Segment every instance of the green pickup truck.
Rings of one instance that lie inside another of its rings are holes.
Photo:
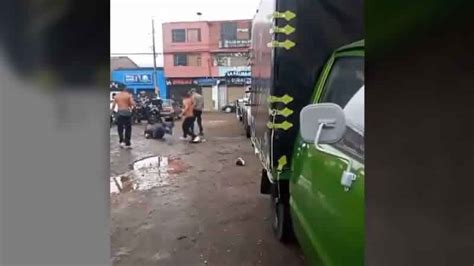
[[[252,25],[252,46],[250,52],[252,83],[250,112],[251,116],[250,133],[255,152],[262,164],[261,193],[270,195],[273,214],[272,224],[276,236],[283,242],[296,237],[311,265],[350,266],[364,265],[364,53],[363,2],[359,0],[262,0]]]
[[[337,50],[326,66],[315,90],[315,94],[312,99],[313,104],[304,107],[300,114],[300,134],[296,141],[293,155],[289,186],[289,201],[277,201],[277,194],[273,193],[276,210],[275,228],[282,240],[291,235],[293,228],[297,238],[309,259],[314,262],[321,260],[323,265],[363,265],[364,243],[364,82],[364,56],[363,43],[360,42]]]

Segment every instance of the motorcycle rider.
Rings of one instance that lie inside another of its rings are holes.
[[[148,103],[150,99],[149,98],[145,91],[140,91],[138,99],[140,104],[144,106]]]
[[[141,121],[143,119],[147,119],[147,112],[146,110],[148,105],[150,101],[150,99],[146,93],[145,91],[140,91],[138,94],[136,99],[137,105],[138,108],[134,111],[138,112],[136,114],[138,118],[138,121]]]

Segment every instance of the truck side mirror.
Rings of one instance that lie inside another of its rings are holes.
[[[300,129],[301,135],[304,141],[310,143],[314,143],[315,145],[322,144],[330,144],[338,142],[344,135],[346,128],[345,114],[339,105],[332,103],[321,103],[317,104],[312,104],[304,107],[300,113]]]

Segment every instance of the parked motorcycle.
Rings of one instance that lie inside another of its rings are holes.
[[[112,127],[115,123],[116,125],[116,113],[113,111],[111,111],[110,116],[110,127]]]
[[[160,123],[162,122],[161,111],[158,105],[151,103],[147,106],[147,112],[146,110],[147,115],[147,119],[148,123],[152,124],[156,123]]]
[[[140,103],[137,103],[137,104],[133,110],[132,117],[132,121],[135,123],[141,123],[141,121],[146,120],[147,120],[147,107]]]

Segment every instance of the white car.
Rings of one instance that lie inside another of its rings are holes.
[[[251,138],[251,133],[252,117],[251,110],[250,106],[246,106],[245,111],[245,115],[244,128],[246,133],[246,137],[249,138]]]
[[[248,98],[239,98],[241,99],[237,99],[236,104],[236,116],[239,121],[243,122],[243,113],[245,110],[246,106],[245,105],[247,101],[248,103]]]

